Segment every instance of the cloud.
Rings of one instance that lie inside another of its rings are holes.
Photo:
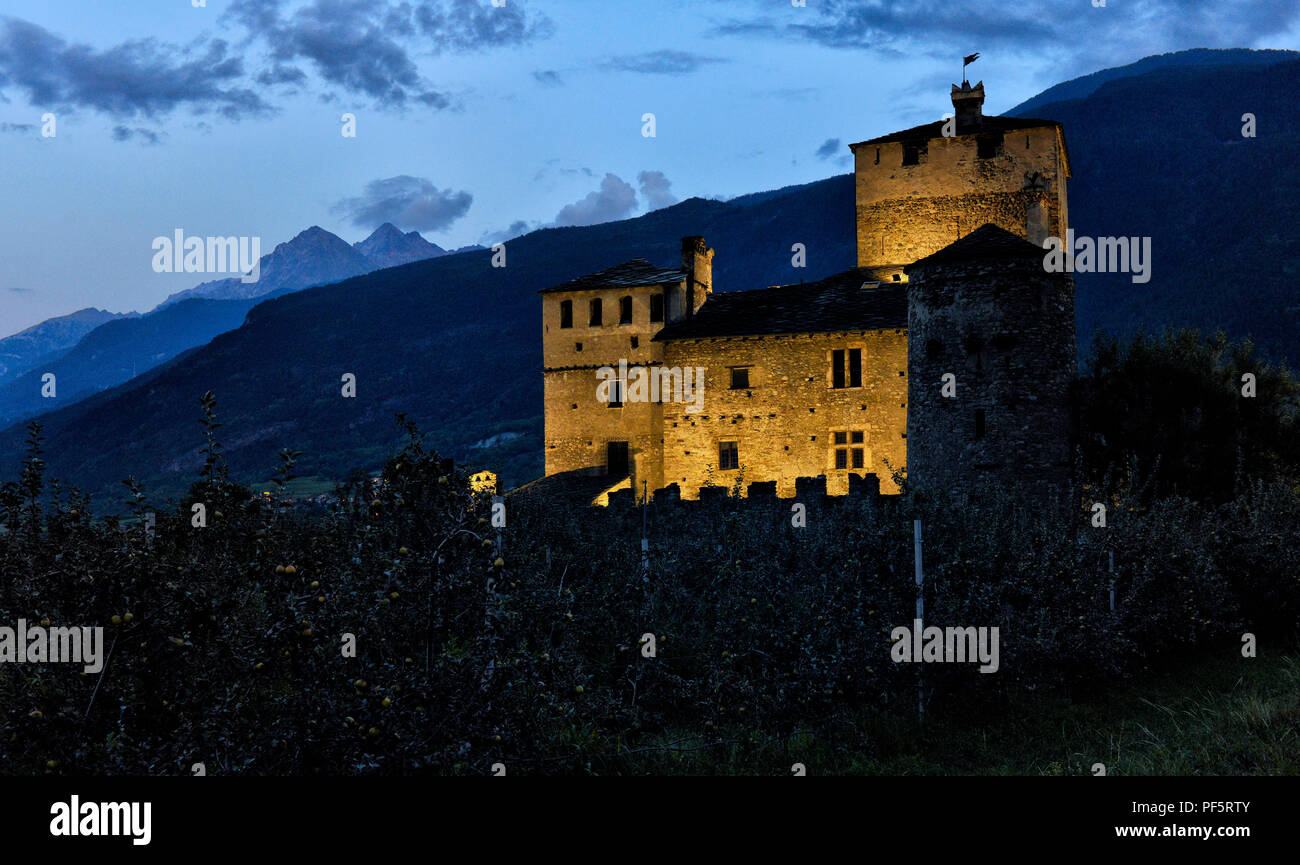
[[[127,141],[137,137],[146,144],[155,145],[160,144],[165,134],[142,127],[131,128],[121,125],[117,125],[112,128],[111,137],[116,141]]]
[[[299,68],[277,64],[270,68],[264,70],[257,75],[256,80],[260,85],[271,86],[285,84],[304,84],[308,81],[306,74]]]
[[[4,122],[0,122],[0,132],[8,132],[21,133],[30,132],[36,129],[35,124],[19,124]]]
[[[1192,46],[1235,47],[1252,45],[1266,38],[1286,35],[1300,19],[1300,6],[1289,0],[1264,0],[1240,5],[1202,0],[1147,0],[1140,4],[1117,3],[1105,8],[1085,2],[1062,4],[1054,0],[1028,0],[1013,4],[983,0],[955,4],[947,0],[826,0],[778,17],[765,13],[762,0],[746,0],[751,13],[734,15],[713,26],[711,33],[724,36],[807,41],[829,48],[864,49],[893,54],[922,52],[956,61],[973,50],[1038,53],[1065,51],[1078,64],[1095,69],[1098,65],[1127,62],[1150,54]]]
[[[489,246],[518,237],[540,227],[535,223],[531,223],[524,220],[515,220],[506,229],[486,232],[482,235],[479,241],[480,245]]]
[[[33,289],[15,286],[5,287],[5,291],[18,294],[26,294],[33,293]]]
[[[670,206],[678,202],[678,198],[670,192],[671,183],[661,171],[642,171],[637,175],[641,194],[645,198],[647,210],[655,210]]]
[[[405,175],[371,181],[366,185],[361,196],[341,200],[332,207],[333,212],[344,215],[356,226],[375,228],[389,221],[403,230],[436,231],[444,230],[467,213],[473,201],[472,195],[466,191],[440,190],[429,180]]]
[[[437,109],[451,106],[452,97],[423,79],[411,53],[436,55],[526,44],[550,34],[553,25],[543,16],[529,16],[522,0],[514,0],[498,8],[485,0],[420,0],[416,2],[391,3],[386,0],[316,0],[282,15],[281,0],[239,0],[228,9],[222,20],[235,22],[247,28],[251,40],[264,42],[276,67],[300,61],[307,62],[325,82],[373,99],[381,106],[395,108],[418,104]]]
[[[256,92],[242,85],[244,71],[241,57],[231,54],[225,40],[212,40],[203,47],[180,47],[151,38],[132,40],[101,50],[85,44],[70,43],[39,26],[17,18],[0,18],[0,88],[12,86],[24,92],[31,104],[59,108],[88,108],[116,117],[163,116],[179,108],[189,108],[195,113],[216,112],[230,119],[268,113],[271,109]]]
[[[705,65],[728,62],[720,58],[715,58],[684,51],[667,49],[632,55],[623,55],[611,58],[601,63],[601,68],[606,70],[650,74],[678,75],[691,73]]]
[[[545,86],[555,87],[562,86],[563,82],[558,73],[554,70],[539,70],[532,73],[535,80]]]
[[[839,154],[841,147],[841,141],[837,138],[832,138],[825,141],[816,151],[815,156],[822,160],[827,160]]]
[[[580,200],[564,206],[558,213],[553,224],[559,226],[580,226],[589,225],[622,219],[630,216],[637,206],[636,192],[633,187],[612,173],[607,173],[601,182],[599,190],[588,194]]]

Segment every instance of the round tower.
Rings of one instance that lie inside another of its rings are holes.
[[[1072,454],[1070,388],[1077,370],[1073,279],[1067,274],[1048,272],[1044,266],[1044,250],[993,224],[986,224],[965,237],[907,267],[909,389],[907,469],[910,482],[920,488],[965,493],[979,487],[1014,488],[1061,498],[1068,489]]]

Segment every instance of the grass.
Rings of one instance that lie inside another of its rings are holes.
[[[738,725],[710,735],[680,733],[604,759],[588,752],[570,764],[574,770],[616,774],[789,774],[794,763],[803,763],[810,775],[1091,775],[1094,764],[1103,763],[1109,775],[1300,775],[1300,658],[1292,654],[1264,654],[1254,659],[1222,653],[1200,656],[1173,672],[1148,674],[1146,678],[1076,702],[1060,696],[1034,697],[970,712],[970,706],[954,706],[918,725],[913,714],[862,713],[850,729],[838,730],[834,739],[799,731],[784,739],[763,736]]]

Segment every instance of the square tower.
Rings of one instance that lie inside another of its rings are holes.
[[[859,267],[872,267],[884,280],[907,281],[902,267],[936,252],[990,222],[1039,246],[1050,236],[1064,237],[1068,222],[1066,188],[1071,169],[1062,128],[1056,121],[983,115],[984,85],[964,83],[951,89],[953,112],[942,120],[850,145],[855,161],[857,258]]]

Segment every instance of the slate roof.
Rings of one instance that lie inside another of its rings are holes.
[[[992,223],[986,223],[965,236],[934,253],[904,267],[904,271],[910,274],[916,268],[928,265],[986,260],[1041,259],[1045,256],[1044,249]]]
[[[881,282],[877,288],[864,288],[864,283],[875,282],[876,278],[870,268],[854,268],[818,281],[744,291],[713,293],[692,318],[667,325],[653,338],[658,341],[699,338],[802,333],[815,333],[902,328],[908,326],[905,283]]]
[[[547,293],[611,288],[678,284],[686,278],[686,272],[680,268],[659,268],[643,258],[636,258],[613,267],[577,278],[542,290],[537,293]]]
[[[982,115],[980,128],[963,132],[962,134],[977,134],[981,132],[1006,132],[1033,128],[1050,127],[1063,128],[1057,121],[1043,119],[1010,117],[994,115]],[[942,127],[946,121],[939,120],[848,145],[852,148],[863,145],[903,141],[923,141],[942,137]]]

